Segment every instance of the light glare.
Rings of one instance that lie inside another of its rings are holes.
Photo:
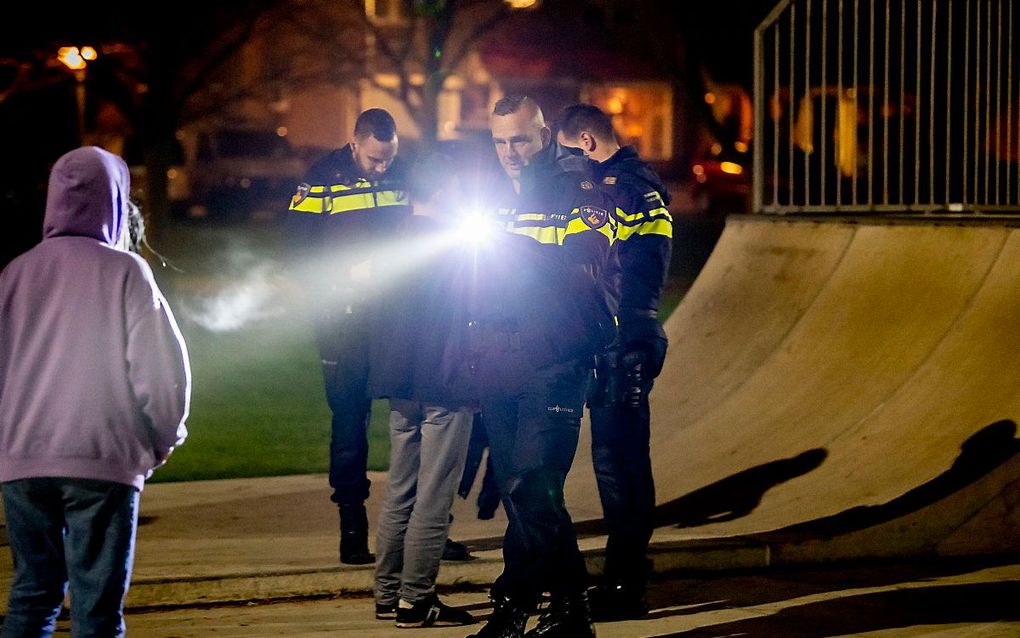
[[[456,233],[460,239],[476,245],[481,243],[485,243],[492,239],[495,232],[494,222],[485,215],[481,213],[466,213],[461,219],[456,227]]]

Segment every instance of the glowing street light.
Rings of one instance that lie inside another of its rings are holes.
[[[97,52],[93,47],[89,46],[80,47],[66,46],[58,49],[58,60],[70,69],[77,71],[85,69],[88,61],[94,61],[97,57]]]
[[[97,51],[91,46],[78,47],[74,46],[67,46],[58,48],[57,59],[74,72],[77,83],[75,92],[76,96],[79,138],[84,144],[86,98],[85,85],[87,63],[97,58]]]

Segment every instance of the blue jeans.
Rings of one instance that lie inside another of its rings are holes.
[[[71,590],[71,633],[74,638],[119,638],[125,634],[123,607],[133,563],[139,499],[139,491],[131,486],[106,481],[64,478],[31,478],[2,483],[8,537],[13,558],[14,572],[7,612],[2,631],[3,638],[47,638],[52,635],[68,585]]]

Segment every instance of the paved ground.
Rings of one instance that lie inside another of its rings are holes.
[[[330,514],[324,475],[273,478],[150,485],[144,494],[135,577],[128,601],[129,635],[138,638],[169,638],[289,636],[295,638],[347,635],[369,638],[400,635],[421,635],[439,638],[468,636],[468,628],[435,628],[413,633],[373,619],[370,567],[340,566],[336,561],[336,528]],[[659,529],[653,542],[653,555],[660,574],[652,584],[648,619],[597,625],[601,638],[748,636],[758,638],[817,638],[842,636],[971,638],[1020,637],[1020,555],[963,559],[939,558],[922,561],[780,567],[768,565],[768,547],[750,539],[709,540],[686,537],[678,531]],[[466,563],[444,562],[440,571],[441,593],[449,603],[465,607],[481,619],[488,614],[486,587],[501,569],[497,539],[505,520],[501,514],[492,522],[474,520],[470,502],[458,501],[455,537],[469,542],[478,558]],[[597,571],[604,538],[586,534],[581,543],[588,550],[590,570]],[[0,557],[0,594],[5,602],[11,566],[6,551]],[[374,474],[374,484],[381,489],[386,477]]]
[[[753,638],[814,638],[863,635],[872,638],[1000,638],[1020,636],[1020,562],[985,560],[931,564],[892,564],[820,570],[780,571],[773,570],[667,578],[654,582],[649,596],[653,609],[646,620],[597,624],[597,634],[602,638],[675,637],[702,638],[730,636]],[[473,631],[464,627],[399,630],[388,623],[372,619],[372,600],[362,597],[340,597],[310,601],[137,613],[129,616],[130,636],[154,638],[289,636],[298,638],[357,634],[363,638],[417,635],[439,638],[467,636]],[[483,592],[444,593],[446,602],[465,607],[481,619],[490,612]]]
[[[1020,395],[1014,373],[1020,341],[1020,230],[996,224],[732,219],[699,279],[666,326],[673,346],[653,396],[653,456],[660,516],[651,549],[657,575],[649,619],[599,626],[600,637],[732,636],[815,638],[843,636],[1020,637]],[[135,637],[394,635],[402,632],[371,617],[371,568],[337,564],[337,526],[324,475],[149,485],[143,495],[136,568],[127,604]],[[478,521],[470,501],[456,501],[452,537],[468,543],[477,560],[443,564],[438,581],[451,602],[485,615],[485,589],[501,570],[499,543],[506,520]],[[568,483],[567,499],[593,574],[601,568],[600,513],[585,436]],[[9,553],[0,551],[0,604],[5,604],[11,569]],[[372,521],[386,478],[376,473],[369,508]],[[458,627],[424,632],[438,638],[471,633]],[[1006,558],[960,559],[976,555]]]

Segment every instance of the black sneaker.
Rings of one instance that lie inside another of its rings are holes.
[[[451,561],[469,561],[474,559],[465,545],[448,538],[445,544],[442,556],[442,560]]]
[[[397,616],[397,604],[395,603],[384,604],[376,603],[375,608],[375,618],[378,620],[395,620]]]
[[[411,628],[437,626],[456,626],[473,624],[477,621],[466,611],[445,605],[434,594],[414,604],[409,609],[398,605],[396,612],[396,628]]]

